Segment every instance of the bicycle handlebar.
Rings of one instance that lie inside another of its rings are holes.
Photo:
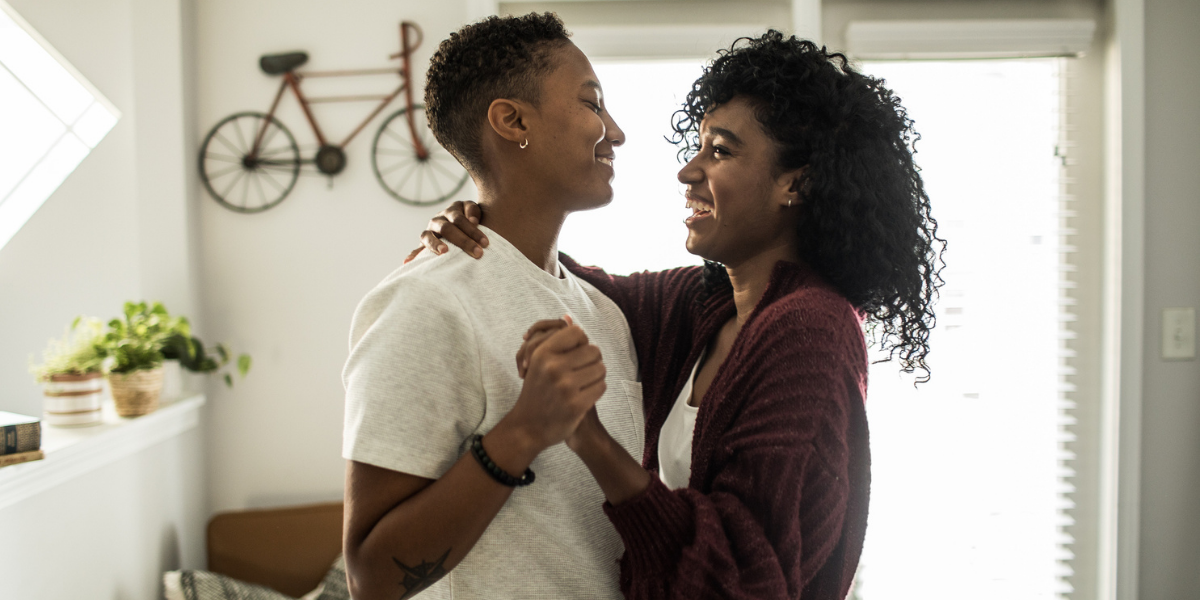
[[[402,44],[401,52],[389,56],[390,59],[397,59],[415,50],[423,41],[423,32],[419,26],[415,23],[410,21],[403,21],[400,23]],[[417,38],[416,42],[412,43],[406,48],[403,44],[403,29],[408,28],[415,31]]]

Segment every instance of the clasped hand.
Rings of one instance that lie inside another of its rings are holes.
[[[516,357],[518,372],[524,383],[519,399],[508,417],[519,423],[544,448],[565,441],[572,450],[576,451],[587,435],[595,433],[601,425],[595,410],[595,404],[606,391],[606,368],[599,348],[590,343],[584,331],[567,316],[561,319],[539,321],[530,328]]]

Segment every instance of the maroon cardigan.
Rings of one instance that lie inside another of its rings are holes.
[[[692,447],[692,472],[687,489],[669,490],[656,476],[646,491],[619,506],[603,506],[627,548],[621,564],[621,588],[628,599],[695,598],[842,600],[852,585],[865,534],[870,480],[868,434],[864,403],[868,365],[859,314],[846,299],[807,266],[781,261],[776,265],[762,300],[744,325],[699,407]],[[630,322],[643,379],[646,442],[642,465],[656,472],[659,433],[699,355],[736,310],[730,289],[714,295],[702,304],[695,301],[703,287],[699,266],[618,278],[562,257],[564,265],[615,301]]]

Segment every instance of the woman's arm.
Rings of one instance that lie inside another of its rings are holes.
[[[440,579],[466,557],[514,490],[492,479],[472,455],[463,455],[436,481],[352,461],[347,474],[344,543],[349,584],[354,598],[410,598]],[[515,406],[482,440],[487,456],[502,470],[515,477],[523,473],[542,450],[566,438],[605,391],[605,370],[598,348],[590,344],[579,327],[565,327],[558,330],[527,358],[525,382]]]
[[[794,600],[826,569],[841,571],[841,556],[834,557],[840,544],[850,495],[844,474],[840,477],[816,460],[812,447],[746,453],[727,463],[706,492],[692,488],[670,490],[660,479],[651,479],[645,491],[620,505],[606,504],[604,510],[625,543],[626,553],[622,559],[622,591],[629,600],[679,598],[789,599]],[[845,597],[839,572],[832,590],[807,597],[831,600]]]
[[[725,399],[739,406],[734,420],[720,434],[719,451],[724,457],[706,492],[694,489],[669,490],[657,477],[641,468],[590,415],[567,441],[587,466],[609,500],[605,510],[625,542],[622,585],[627,598],[795,598],[826,568],[833,573],[819,579],[823,585],[833,580],[835,588],[813,597],[834,598],[851,576],[858,554],[854,539],[839,547],[847,517],[857,519],[859,498],[850,491],[867,483],[850,479],[866,467],[851,472],[851,461],[861,459],[865,452],[849,452],[847,439],[866,445],[860,383],[865,372],[865,356],[841,351],[861,344],[855,318],[847,311],[840,325],[798,322],[787,314],[756,339],[736,388],[740,397]]]
[[[623,560],[627,598],[702,597],[748,598],[842,598],[852,580],[865,528],[865,498],[870,479],[863,398],[867,364],[858,319],[847,302],[820,299],[780,302],[767,309],[750,326],[735,381],[724,385],[730,394],[697,425],[697,462],[702,489],[669,490],[659,481],[652,481],[644,493],[622,504],[606,506],[606,512],[625,542],[627,553]]]
[[[438,581],[461,561],[477,542],[514,490],[493,480],[468,453],[462,457],[439,479],[431,480],[355,461],[349,462],[346,481],[346,516],[343,540],[349,587],[353,597],[361,599],[410,598]],[[489,456],[507,473],[522,473],[539,453],[527,437],[499,425],[485,436],[484,444]]]
[[[709,494],[692,489],[669,490],[657,476],[644,470],[597,422],[585,426],[592,431],[582,434],[587,418],[568,442],[587,467],[607,497],[605,510],[625,541],[622,587],[627,599],[661,599],[670,597],[770,599],[798,598],[800,589],[817,574],[838,538],[817,534],[812,540],[796,535],[772,536],[771,525],[796,533],[805,530],[840,532],[849,494],[845,478],[815,459],[812,447],[755,449],[741,454],[719,474]],[[704,578],[721,580],[720,592],[711,589]],[[804,513],[817,514],[817,518],[803,519]],[[812,547],[807,558],[802,551]]]
[[[619,505],[641,494],[649,485],[654,476],[640,465],[617,441],[612,438],[599,420],[597,413],[593,409],[585,418],[572,436],[566,440],[567,445],[581,458],[604,493],[607,501],[614,505]]]

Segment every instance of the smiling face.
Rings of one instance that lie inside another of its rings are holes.
[[[530,111],[526,124],[529,128],[528,147],[522,150],[532,158],[539,187],[550,196],[562,199],[568,211],[586,210],[606,205],[611,201],[613,194],[611,183],[614,176],[615,147],[624,143],[624,134],[605,109],[603,90],[586,56],[574,44],[567,42],[554,50],[557,67],[540,82],[542,89],[538,106]]]
[[[686,184],[686,204],[693,214],[685,220],[689,232],[685,245],[690,253],[730,266],[735,266],[766,251],[795,245],[796,217],[800,200],[796,191],[799,172],[780,172],[777,166],[777,148],[756,117],[753,102],[744,96],[738,96],[706,113],[700,127],[700,150],[678,173],[679,182]]]

